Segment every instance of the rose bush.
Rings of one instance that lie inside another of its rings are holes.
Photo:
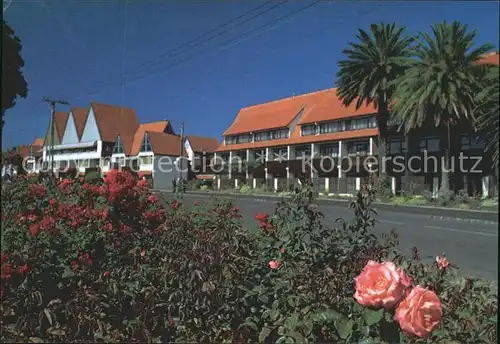
[[[166,202],[150,192],[148,182],[127,172],[111,172],[105,179],[71,178],[56,183],[49,179],[39,182],[21,178],[2,188],[1,323],[1,342],[201,342],[242,343],[258,342],[405,343],[496,343],[497,291],[486,282],[460,276],[444,256],[438,257],[433,265],[421,262],[416,248],[412,257],[406,259],[397,249],[397,235],[393,232],[379,238],[372,233],[375,212],[370,207],[370,197],[359,196],[350,206],[356,218],[350,222],[339,220],[334,229],[327,227],[312,202],[313,191],[308,187],[295,190],[291,200],[279,204],[272,214],[257,214],[254,228],[243,228],[239,208],[226,201],[198,202],[185,206],[181,197]]]

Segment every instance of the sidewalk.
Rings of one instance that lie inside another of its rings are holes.
[[[498,212],[479,210],[469,210],[432,206],[397,205],[378,202],[373,202],[373,208],[376,210],[426,215],[436,218],[461,220],[484,221],[492,223],[498,223]],[[279,201],[281,199],[289,198],[289,196],[271,195],[244,194],[224,192],[219,192],[189,191],[185,194],[207,197],[236,198],[244,199],[267,200]],[[314,201],[320,205],[328,205],[340,207],[347,207],[352,199],[325,199],[319,198]],[[168,190],[155,190],[153,191],[164,193],[172,193]]]

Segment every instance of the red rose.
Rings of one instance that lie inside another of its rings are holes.
[[[24,275],[28,273],[31,269],[27,264],[25,264],[22,266],[17,268],[17,273],[23,276]]]

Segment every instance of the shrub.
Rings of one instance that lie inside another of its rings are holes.
[[[5,187],[2,193],[2,230],[1,281],[2,301],[1,342],[200,342],[243,343],[258,342],[403,343],[496,343],[496,317],[498,306],[496,287],[474,279],[458,277],[445,257],[439,257],[434,266],[422,263],[416,250],[408,260],[397,249],[397,236],[395,231],[377,238],[373,233],[376,212],[371,208],[372,193],[358,194],[350,205],[355,218],[348,222],[339,220],[334,230],[326,227],[313,201],[314,191],[309,187],[294,189],[290,199],[279,203],[273,214],[257,214],[255,228],[247,230],[242,227],[240,210],[229,202],[219,201],[187,208],[177,198],[163,205],[157,197],[150,194],[146,181],[137,179],[127,172],[111,172],[102,183],[95,185],[79,179],[36,183],[21,178]],[[442,317],[428,333],[428,339],[417,339],[408,325],[417,321],[406,298],[425,291],[434,300],[433,306],[441,305]],[[370,268],[377,273],[375,267],[385,268],[392,276],[377,288],[378,299],[373,297],[362,277]],[[398,292],[385,290],[384,285],[395,285]],[[395,297],[390,303],[383,295]]]
[[[389,177],[385,176],[385,177],[380,176],[377,180],[375,189],[377,198],[381,199],[382,200],[388,200],[394,196],[392,189],[391,179]]]
[[[92,171],[90,172],[85,174],[85,182],[87,183],[94,184],[102,181],[101,173],[97,171]]]
[[[240,193],[247,194],[252,192],[253,191],[252,187],[249,186],[249,185],[243,184],[245,185],[242,185],[239,191]]]

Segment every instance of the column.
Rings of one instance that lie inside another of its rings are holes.
[[[246,168],[245,166],[246,179],[248,180],[250,177],[248,169],[248,165],[250,161],[250,151],[248,148],[246,151]]]
[[[278,186],[278,178],[274,178],[274,192],[277,192]]]
[[[432,193],[432,197],[435,198],[439,197],[438,196],[439,184],[439,179],[436,175],[436,177],[433,177]]]
[[[257,179],[253,178],[253,188],[256,189],[256,180]]]
[[[391,177],[391,184],[392,194],[395,195],[396,193],[396,179],[395,177]]]
[[[229,179],[231,179],[232,169],[232,156],[233,158],[232,154],[233,154],[231,150],[229,153],[228,169],[229,175]]]
[[[221,188],[221,181],[219,176],[217,179],[217,190],[220,190]]]
[[[238,189],[239,185],[239,180],[237,177],[234,182],[234,185],[235,189]]]
[[[343,177],[342,168],[342,163],[341,165],[342,157],[342,141],[339,141],[338,161],[338,177],[339,179]]]
[[[485,176],[483,177],[482,178],[482,197],[483,199],[488,197],[489,195],[489,186],[490,178],[489,176]]]
[[[330,192],[330,187],[329,183],[330,179],[331,178],[327,177],[325,179],[325,194],[327,197]]]
[[[355,187],[358,192],[361,188],[361,179],[360,177],[356,177],[356,182]],[[393,194],[394,192],[395,186],[394,177],[393,180]]]

